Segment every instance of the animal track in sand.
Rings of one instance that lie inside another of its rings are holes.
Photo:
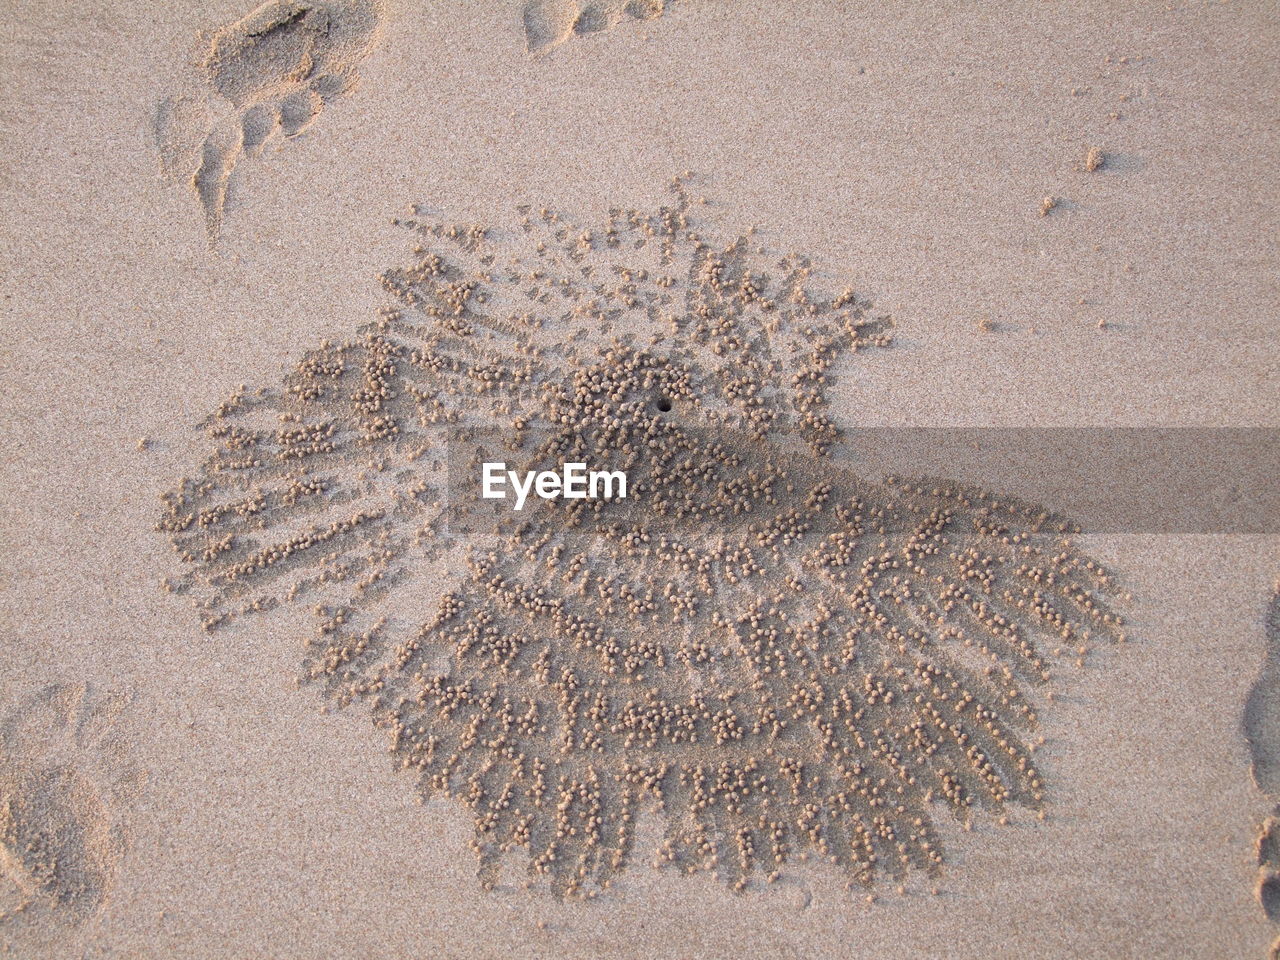
[[[1256,844],[1258,871],[1255,893],[1267,918],[1280,923],[1280,818],[1280,749],[1280,588],[1268,604],[1264,622],[1266,645],[1262,669],[1248,697],[1243,720],[1243,729],[1251,754],[1251,773],[1256,786],[1276,805],[1271,816],[1267,817],[1260,826]],[[1280,937],[1270,950],[1273,957],[1280,957]]]
[[[216,238],[221,228],[229,183],[242,157],[260,155],[268,144],[303,134],[327,106],[347,94],[358,81],[358,67],[377,43],[383,8],[380,0],[270,0],[240,20],[210,35],[183,89],[159,102],[153,128],[165,177],[192,190],[201,206],[209,238]]]
[[[120,806],[134,796],[143,782],[118,736],[118,718],[127,701],[123,695],[97,692],[87,684],[59,684],[46,687],[21,700],[0,722],[0,934],[8,943],[21,945],[49,934],[51,928],[75,927],[96,914],[109,894],[127,844]]]
[[[610,30],[624,20],[650,20],[662,16],[670,7],[674,0],[527,0],[523,7],[523,20],[527,49],[534,54],[546,52],[570,38]]]
[[[1070,544],[1071,527],[1042,509],[941,480],[870,484],[829,457],[840,431],[826,391],[890,346],[890,321],[852,290],[826,292],[809,257],[772,253],[753,232],[724,237],[679,179],[668,202],[651,211],[615,209],[593,226],[522,206],[511,230],[442,222],[420,207],[398,224],[413,236],[413,260],[382,275],[389,302],[377,319],[305,353],[280,386],[237,390],[205,423],[212,452],[166,496],[161,522],[180,559],[169,589],[190,597],[210,632],[269,620],[283,630],[310,610],[300,675],[340,705],[363,699],[387,735],[395,767],[411,774],[424,796],[447,796],[470,809],[482,883],[493,886],[506,853],[521,850],[531,875],[562,895],[594,896],[632,860],[639,817],[655,815],[665,830],[656,860],[686,870],[711,869],[738,890],[810,855],[839,864],[850,884],[937,874],[943,862],[941,816],[968,828],[982,811],[1003,822],[1014,807],[1044,813],[1047,788],[1034,758],[1041,707],[1050,701],[1053,662],[1084,659],[1099,643],[1122,638],[1121,618],[1109,608],[1113,578]],[[480,461],[503,459],[524,467],[580,461],[628,474],[627,499],[537,501],[518,514],[478,500]]]

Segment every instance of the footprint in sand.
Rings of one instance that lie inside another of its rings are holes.
[[[221,228],[228,186],[241,157],[260,155],[267,145],[303,134],[328,105],[352,90],[358,78],[357,68],[377,43],[383,8],[379,0],[270,0],[243,18],[204,38],[199,61],[179,91],[159,102],[154,120],[154,133],[165,178],[191,188],[201,205],[210,239],[216,238]]]
[[[529,0],[524,6],[523,19],[528,50],[532,53],[543,53],[572,37],[609,30],[625,19],[636,20],[649,20],[659,17],[669,8],[670,0]]]
[[[1251,772],[1256,785],[1277,805],[1272,815],[1262,822],[1257,840],[1258,873],[1256,895],[1268,919],[1280,923],[1280,793],[1280,591],[1269,604],[1266,619],[1266,651],[1263,667],[1247,701],[1243,724],[1251,755]],[[1280,959],[1280,937],[1271,948],[1270,957]]]
[[[85,683],[46,686],[27,697],[0,720],[0,943],[18,952],[84,923],[100,910],[108,897],[127,844],[127,833],[117,813],[122,804],[135,795],[144,780],[123,749],[118,732],[119,713],[129,703],[124,695],[98,692]]]

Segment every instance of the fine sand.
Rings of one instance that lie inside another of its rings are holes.
[[[54,1],[11,10],[4,51],[4,293],[0,742],[0,949],[15,957],[1266,957],[1280,931],[1280,670],[1277,650],[1277,186],[1280,17],[1266,3],[977,7],[717,0],[507,0],[487,4],[349,0],[90,5]],[[582,460],[628,471],[633,496],[582,508],[541,500],[519,515],[476,498],[480,461]],[[880,467],[932,479],[889,483]]]

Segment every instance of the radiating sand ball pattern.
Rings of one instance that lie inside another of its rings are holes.
[[[301,672],[341,704],[367,697],[396,762],[427,796],[450,796],[473,811],[481,880],[492,886],[505,853],[523,849],[530,872],[560,894],[594,896],[632,859],[637,818],[656,811],[665,829],[657,860],[686,870],[711,869],[736,888],[776,878],[793,857],[817,855],[843,867],[851,882],[936,872],[944,860],[936,817],[1044,807],[1046,791],[1030,742],[1060,646],[1082,659],[1096,643],[1118,638],[1122,619],[1110,610],[1111,576],[1070,547],[1068,527],[1042,510],[941,481],[868,484],[828,458],[839,432],[826,403],[829,382],[856,373],[860,352],[889,346],[889,323],[853,292],[820,293],[808,258],[769,254],[752,233],[715,241],[681,182],[658,211],[615,210],[593,227],[521,207],[519,227],[507,232],[438,222],[420,208],[400,224],[415,236],[414,262],[382,276],[393,303],[349,340],[309,351],[279,389],[238,390],[206,423],[214,452],[167,497],[162,521],[183,563],[169,588],[190,595],[209,631],[276,610],[314,614]],[[523,511],[481,509],[478,465],[482,459],[540,468],[575,461],[628,473],[629,497],[610,500],[532,500]]]

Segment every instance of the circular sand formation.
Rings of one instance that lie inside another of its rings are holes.
[[[853,292],[819,293],[809,259],[769,254],[750,233],[720,242],[693,220],[700,206],[676,180],[670,201],[655,211],[616,210],[590,228],[524,207],[513,231],[441,223],[419,208],[399,224],[415,237],[414,261],[382,276],[391,304],[349,339],[308,351],[279,388],[240,389],[206,421],[212,453],[166,497],[162,521],[182,561],[168,587],[191,597],[209,631],[274,614],[312,619],[301,672],[341,704],[367,698],[395,759],[426,795],[447,795],[471,809],[482,882],[492,886],[505,852],[522,848],[531,872],[562,895],[594,895],[630,861],[639,817],[657,813],[665,833],[656,859],[687,870],[711,869],[740,890],[755,878],[774,880],[789,860],[814,854],[846,868],[851,882],[936,872],[944,861],[936,818],[1044,806],[1046,788],[1033,757],[1038,701],[1049,698],[1050,659],[1120,637],[1108,573],[1070,547],[1068,528],[1044,511],[939,480],[873,486],[835,464],[828,452],[840,434],[826,403],[829,382],[856,369],[859,352],[888,347],[890,323]],[[479,498],[479,463],[501,459],[522,470],[576,461],[628,474],[626,500],[531,500],[522,512]]]

